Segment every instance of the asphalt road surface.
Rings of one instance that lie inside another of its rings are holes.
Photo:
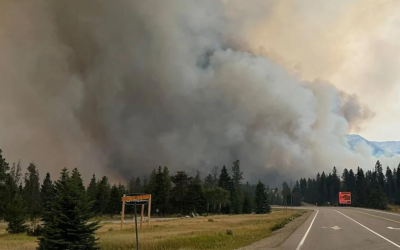
[[[322,207],[313,207],[314,213],[277,249],[284,250],[359,250],[389,250],[400,249],[400,214],[391,213],[382,211],[356,208]]]

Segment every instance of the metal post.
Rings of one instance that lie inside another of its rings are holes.
[[[134,203],[135,222],[135,226],[136,236],[136,247],[137,245],[136,249],[138,250],[139,248],[138,234],[137,219],[137,213],[136,204],[136,200]]]

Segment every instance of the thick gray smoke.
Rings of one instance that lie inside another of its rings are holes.
[[[302,82],[289,74],[276,62],[262,56],[256,56],[244,46],[229,15],[230,4],[221,0],[161,1],[151,0],[87,1],[75,0],[63,1],[41,0],[3,0],[0,4],[0,118],[0,147],[11,160],[36,161],[42,171],[59,172],[59,168],[78,166],[87,177],[92,173],[111,174],[120,179],[143,175],[159,165],[168,166],[173,170],[185,169],[190,172],[198,169],[205,174],[214,166],[230,165],[235,159],[240,159],[246,176],[250,180],[262,179],[271,182],[308,175],[313,172],[331,169],[335,165],[342,167],[355,167],[360,164],[374,164],[365,149],[355,153],[349,151],[345,136],[351,126],[357,127],[373,113],[362,106],[355,95],[349,95],[322,81]]]

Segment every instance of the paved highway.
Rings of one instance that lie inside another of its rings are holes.
[[[400,214],[391,213],[373,210],[356,208],[313,207],[314,213],[277,249],[284,250],[360,250],[389,250],[400,249]]]

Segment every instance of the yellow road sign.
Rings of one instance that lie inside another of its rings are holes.
[[[124,201],[128,202],[131,201],[147,200],[149,200],[151,196],[150,194],[144,194],[146,195],[130,196],[122,197],[121,200]]]

